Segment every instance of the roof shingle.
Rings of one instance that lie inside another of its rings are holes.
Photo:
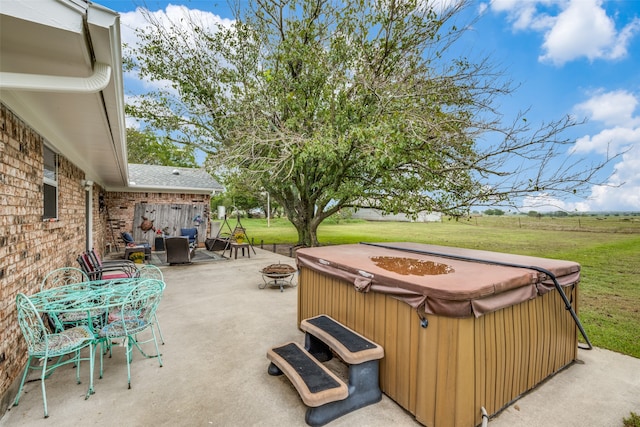
[[[183,189],[202,191],[220,192],[224,189],[204,168],[191,168],[138,164],[128,164],[129,180],[129,188],[135,188],[156,189],[160,190]]]

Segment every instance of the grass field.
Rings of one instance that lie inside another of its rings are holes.
[[[481,217],[458,221],[446,220],[436,223],[414,223],[347,221],[322,223],[318,231],[320,244],[343,244],[347,243],[408,241],[495,251],[574,261],[580,263],[582,268],[579,304],[579,315],[590,341],[596,346],[640,358],[640,217],[622,216],[539,218],[519,216]],[[293,244],[298,240],[295,228],[285,219],[272,219],[268,228],[266,219],[242,219],[242,223],[256,246],[262,241],[267,249],[269,244]],[[232,219],[231,228],[236,224]]]

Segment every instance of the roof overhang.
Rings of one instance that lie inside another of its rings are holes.
[[[190,187],[182,187],[160,186],[139,186],[130,182],[129,185],[126,189],[121,191],[133,192],[166,193],[191,194],[201,194],[208,195],[212,196],[218,193],[222,192],[222,190],[196,188]]]
[[[43,0],[35,1],[3,0],[0,10],[0,100],[45,138],[52,148],[84,171],[86,177],[108,189],[126,187],[128,183],[125,116],[119,15],[115,12],[85,0]]]

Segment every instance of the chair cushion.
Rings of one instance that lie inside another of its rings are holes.
[[[181,236],[185,236],[189,238],[189,240],[195,240],[197,235],[197,228],[182,228],[181,231]]]
[[[88,315],[87,312],[79,311],[75,312],[65,312],[58,314],[58,319],[63,322],[77,322],[88,319]],[[90,315],[92,318],[96,318],[103,314],[102,310],[98,309],[89,310]]]
[[[49,350],[49,355],[54,356],[60,354],[64,354],[94,339],[94,336],[90,329],[86,326],[77,326],[55,334],[51,334],[48,336]],[[43,347],[36,350],[39,353],[44,354],[44,340],[42,343]]]
[[[102,274],[101,278],[104,280],[115,279],[126,278],[130,278],[131,276],[130,274],[124,273],[111,273],[107,274]]]
[[[137,318],[135,319],[125,319],[124,322],[120,320],[110,323],[105,326],[100,330],[99,335],[102,337],[122,337],[126,335],[126,333],[133,334],[145,328],[148,324],[142,319]]]
[[[134,240],[131,234],[127,232],[122,232],[121,234],[124,241],[128,243],[133,243],[134,241]]]

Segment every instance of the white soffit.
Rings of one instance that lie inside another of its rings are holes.
[[[0,7],[0,99],[39,133],[59,152],[84,171],[87,178],[93,180],[107,188],[127,186],[126,140],[119,21],[119,16],[114,12],[95,4],[80,0],[2,0]]]

